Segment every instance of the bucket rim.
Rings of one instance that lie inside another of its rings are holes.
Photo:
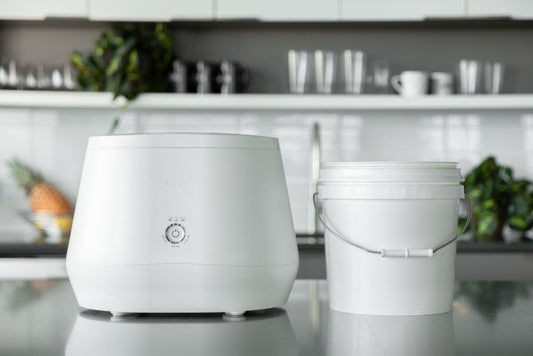
[[[380,183],[399,184],[412,183],[425,185],[430,183],[437,184],[460,184],[464,179],[456,162],[412,162],[387,161],[377,162],[367,162],[355,161],[353,162],[327,162],[321,167],[318,179],[319,184],[335,183],[346,184],[370,184]]]
[[[458,169],[458,163],[451,161],[332,161],[323,163],[323,168],[383,168],[392,169],[396,168],[401,169]]]
[[[318,183],[317,188],[318,198],[323,201],[330,200],[421,200],[434,199],[438,200],[445,199],[462,199],[465,195],[464,190],[464,186],[460,184],[322,184]]]
[[[380,187],[422,187],[429,186],[427,187],[453,186],[457,186],[462,185],[461,182],[441,181],[422,181],[418,182],[402,181],[355,181],[349,178],[343,179],[336,179],[320,180],[317,182],[317,186],[343,186]]]

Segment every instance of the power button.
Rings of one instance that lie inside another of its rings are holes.
[[[176,223],[175,223],[168,225],[168,226],[165,231],[165,238],[170,242],[174,244],[178,244],[184,241],[184,240],[186,236],[186,231],[184,227],[180,224]]]

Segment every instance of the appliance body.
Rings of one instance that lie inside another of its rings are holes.
[[[240,314],[248,310],[265,309],[285,304],[298,269],[298,255],[283,167],[277,139],[268,137],[221,134],[146,134],[91,137],[87,148],[67,257],[67,272],[79,304],[84,308],[122,313],[222,312]]]

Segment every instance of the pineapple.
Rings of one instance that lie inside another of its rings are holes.
[[[45,182],[43,176],[38,172],[25,163],[16,158],[14,158],[6,162],[11,170],[13,175],[19,184],[25,191],[28,197],[32,212],[37,213],[50,213],[55,215],[70,214],[73,210],[71,203],[66,199],[64,195],[51,185]]]

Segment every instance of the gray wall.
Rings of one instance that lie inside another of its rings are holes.
[[[34,64],[38,62],[53,64],[60,64],[68,61],[70,52],[75,49],[84,50],[88,50],[92,48],[94,42],[102,31],[107,27],[103,24],[95,24],[84,22],[79,23],[71,22],[0,22],[0,57],[13,58],[25,64]]]
[[[460,22],[415,23],[407,24],[275,24],[234,22],[230,23],[175,23],[171,25],[175,40],[175,51],[178,56],[186,60],[206,59],[215,61],[223,59],[236,60],[251,68],[252,78],[249,91],[261,93],[287,92],[286,51],[291,48],[304,49],[324,49],[339,50],[347,48],[362,49],[372,57],[389,58],[393,73],[408,69],[418,69],[432,71],[454,71],[457,62],[461,57],[504,62],[507,66],[504,92],[533,92],[533,25],[529,22],[464,23]],[[79,22],[0,22],[0,57],[11,57],[26,63],[42,61],[54,64],[66,61],[72,49],[88,50],[100,32],[109,25],[99,23]]]

